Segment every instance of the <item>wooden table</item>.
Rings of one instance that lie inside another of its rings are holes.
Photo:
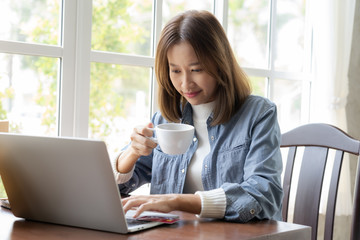
[[[205,240],[214,239],[224,239],[228,240],[235,239],[250,239],[305,240],[311,238],[311,229],[310,227],[278,221],[273,221],[269,220],[253,222],[245,224],[231,223],[217,220],[205,219],[200,219],[191,214],[180,212],[173,213],[180,215],[181,220],[173,225],[163,225],[150,229],[125,235],[86,229],[29,221],[14,216],[11,211],[0,207],[0,239],[9,239],[13,240],[24,239],[62,239],[124,239],[132,239],[130,240],[144,239],[149,240],[154,239],[158,240],[163,239],[207,239]]]

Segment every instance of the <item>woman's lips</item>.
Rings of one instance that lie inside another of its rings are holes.
[[[197,96],[201,91],[196,91],[198,92],[190,92],[184,93],[184,96],[188,98],[193,98]]]

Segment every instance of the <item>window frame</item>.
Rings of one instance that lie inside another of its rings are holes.
[[[0,52],[4,53],[48,57],[60,59],[60,67],[58,84],[58,132],[59,136],[81,137],[88,138],[90,77],[90,66],[92,62],[145,67],[149,67],[151,71],[150,116],[158,110],[156,102],[157,85],[155,79],[154,68],[156,44],[160,36],[162,25],[162,0],[153,0],[153,21],[151,41],[151,56],[132,55],[120,53],[91,50],[92,21],[92,1],[84,0],[62,0],[60,46],[21,42],[0,40]],[[311,27],[308,15],[306,18],[306,43],[305,48],[307,65],[304,72],[298,73],[274,71],[274,63],[276,20],[275,22],[277,0],[270,0],[269,4],[272,12],[268,32],[270,37],[268,42],[269,60],[268,69],[244,68],[244,71],[250,76],[267,78],[266,97],[273,99],[273,88],[275,79],[296,80],[302,81],[302,96],[301,123],[309,122],[310,108],[310,96],[312,79],[311,68]],[[213,0],[213,12],[219,20],[226,31],[228,23],[228,0]]]

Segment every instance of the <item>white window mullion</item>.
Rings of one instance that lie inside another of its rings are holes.
[[[63,49],[61,47],[57,46],[48,45],[42,44],[27,43],[23,42],[12,41],[8,41],[0,40],[0,52],[3,53],[15,54],[26,55],[37,56],[52,57],[56,58],[61,57],[63,53]]]
[[[276,0],[271,0],[270,3],[270,22],[268,32],[269,39],[268,48],[269,48],[268,53],[268,59],[269,63],[268,66],[271,73],[268,79],[269,88],[268,91],[268,97],[273,100],[274,90],[274,78],[272,77],[274,70],[274,63],[276,56],[276,36],[277,38],[276,31]]]
[[[154,0],[154,2],[153,7],[154,5],[153,14],[154,18],[153,20],[154,22],[152,32],[153,32],[152,41],[152,56],[155,57],[156,50],[157,44],[159,40],[161,34],[162,28],[162,11],[163,1],[161,0],[157,0],[159,1]]]
[[[89,115],[90,80],[91,46],[92,20],[92,1],[86,0],[78,0],[77,9],[77,20],[76,51],[75,94],[75,124],[74,135],[77,137],[88,137]]]
[[[161,0],[154,0],[153,5],[154,6],[153,13],[153,23],[152,50],[152,56],[155,62],[155,57],[157,45],[160,38],[162,27],[162,7],[163,1]],[[150,101],[151,105],[150,116],[152,116],[155,112],[159,110],[157,104],[157,97],[158,87],[155,74],[154,67],[153,65],[153,69],[151,79],[151,95],[150,93],[151,98]]]
[[[228,0],[214,0],[214,14],[220,22],[222,25],[225,31],[226,32],[227,32],[228,20]]]
[[[91,51],[91,62],[107,63],[112,64],[127,65],[132,66],[153,67],[154,65],[154,59],[153,57],[141,56],[117,53],[113,52],[95,51]]]
[[[311,75],[307,73],[301,72],[283,72],[271,70],[263,69],[248,68],[244,67],[243,69],[247,74],[247,75],[263,77],[268,77],[278,79],[298,80],[310,81]]]
[[[63,53],[61,75],[60,85],[59,114],[59,136],[74,136],[74,118],[75,110],[74,106],[75,98],[75,78],[76,66],[75,62],[76,54],[76,33],[77,11],[77,1],[69,0],[64,0],[63,13],[62,39]]]
[[[91,35],[92,1],[84,0],[64,0],[63,43],[63,48],[62,77],[60,87],[60,122],[59,135],[64,136],[87,137],[88,133],[89,100],[90,78],[90,65]]]

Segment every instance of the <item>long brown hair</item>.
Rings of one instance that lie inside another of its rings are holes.
[[[240,107],[251,92],[251,88],[250,83],[246,75],[240,67],[237,62],[223,28],[214,15],[206,11],[202,11],[190,10],[176,16],[168,22],[162,31],[158,45],[155,60],[155,70],[157,81],[159,86],[158,93],[158,102],[161,113],[168,121],[177,122],[182,118],[182,109],[188,101],[180,95],[172,84],[169,73],[169,65],[167,57],[167,52],[170,47],[183,41],[187,41],[193,48],[203,69],[216,79],[218,85],[217,90],[217,96],[212,125],[221,124],[227,122],[235,113]]]

